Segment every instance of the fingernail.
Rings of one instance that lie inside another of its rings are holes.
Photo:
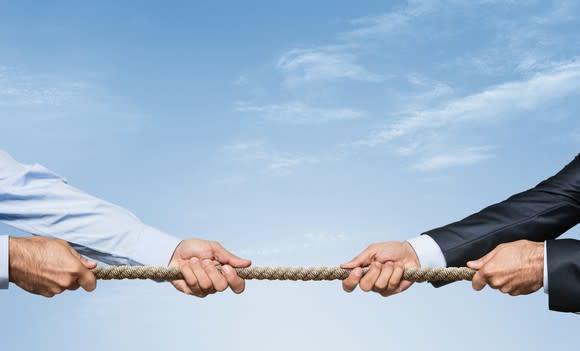
[[[363,273],[362,275],[362,270],[359,268],[355,268],[354,273],[355,276],[358,277],[362,277]]]
[[[373,265],[375,267],[379,269],[383,268],[382,267],[382,264],[378,262],[374,262]]]
[[[208,259],[204,259],[202,262],[204,266],[207,266],[211,264],[212,262],[212,260]]]
[[[222,272],[228,274],[232,273],[232,268],[230,266],[226,265],[222,266]]]
[[[194,257],[190,259],[190,262],[195,264],[196,263],[200,262],[198,261],[200,260],[196,257]]]

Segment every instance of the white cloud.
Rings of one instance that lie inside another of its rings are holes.
[[[385,79],[383,76],[369,71],[361,65],[355,63],[356,57],[354,54],[348,52],[348,47],[322,47],[311,49],[293,49],[283,54],[278,61],[277,66],[285,75],[285,84],[290,87],[294,87],[300,84],[321,81],[344,79],[349,79],[370,82],[379,82]]]
[[[413,166],[413,168],[422,171],[430,171],[439,170],[455,166],[468,165],[474,164],[493,157],[495,156],[491,152],[491,147],[486,146],[484,147],[471,147],[447,152],[430,156],[422,159]]]
[[[244,86],[248,84],[249,82],[249,80],[247,76],[248,75],[242,74],[233,82],[234,85],[239,86]]]
[[[358,143],[364,145],[371,146],[383,143],[405,136],[426,130],[443,128],[449,125],[468,121],[507,117],[519,112],[532,110],[570,95],[580,93],[580,62],[575,61],[567,64],[562,64],[524,80],[510,82],[497,85],[480,92],[450,101],[442,107],[425,109],[408,112],[408,117],[402,118]]]
[[[283,104],[257,105],[248,104],[243,102],[236,104],[235,110],[239,112],[254,113],[263,118],[274,121],[292,124],[321,124],[336,121],[357,119],[364,116],[364,112],[348,108],[325,108],[313,107],[297,101]]]
[[[79,99],[90,87],[83,83],[66,81],[52,77],[44,76],[31,76],[23,74],[12,68],[5,66],[0,66],[0,107],[23,107],[46,106],[61,106]]]
[[[267,149],[262,141],[251,141],[249,142],[241,142],[232,144],[224,147],[231,155],[234,160],[260,168],[261,171],[277,175],[288,175],[292,173],[294,169],[305,165],[318,163],[320,161],[315,157],[300,155],[296,155],[278,152]]]
[[[116,93],[109,92],[105,88],[90,81],[75,79],[47,73],[35,74],[28,74],[12,67],[0,66],[0,117],[10,118],[14,128],[28,120],[32,119],[40,121],[60,121],[59,128],[73,128],[77,131],[71,134],[71,138],[81,130],[88,132],[91,137],[96,135],[98,131],[110,133],[110,127],[107,122],[114,119],[117,131],[134,132],[140,130],[149,118],[136,107],[126,101]],[[35,128],[34,132],[40,135],[53,135],[48,128]],[[76,123],[67,123],[74,120]]]
[[[411,0],[403,7],[394,11],[373,16],[368,16],[355,19],[350,23],[357,28],[339,35],[340,38],[347,40],[359,39],[382,34],[386,34],[395,32],[405,27],[415,18],[429,13],[439,6],[439,1]]]

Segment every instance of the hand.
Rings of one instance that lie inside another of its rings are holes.
[[[169,264],[169,266],[179,267],[184,279],[171,282],[175,288],[184,293],[200,297],[204,297],[217,291],[224,291],[229,286],[234,293],[238,294],[243,292],[245,288],[245,281],[238,276],[232,267],[247,267],[252,263],[248,260],[242,259],[234,255],[225,249],[217,242],[197,239],[190,239],[182,241],[177,247]],[[220,274],[216,267],[219,263],[222,265]]]
[[[544,243],[535,242],[524,240],[520,240],[511,243],[501,244],[486,255],[475,261],[467,262],[468,267],[477,270],[473,278],[472,283],[473,288],[478,291],[482,289],[487,285],[494,289],[498,289],[502,292],[514,296],[533,293],[543,286]]]
[[[89,270],[96,267],[96,263],[86,260],[63,240],[43,237],[27,237],[23,238],[9,237],[9,280],[28,292],[47,297],[51,297],[66,290],[76,290],[81,286],[87,291],[93,291],[96,287],[96,278]]]
[[[358,284],[364,292],[372,291],[376,292],[385,297],[401,292],[409,288],[413,283],[402,279],[405,267],[413,268],[420,267],[419,259],[410,244],[406,241],[400,242],[391,241],[382,243],[372,244],[355,258],[348,262],[341,265],[342,268],[353,269],[349,275],[343,282],[343,289],[347,292],[352,292]],[[369,271],[363,276],[361,267],[370,266]]]

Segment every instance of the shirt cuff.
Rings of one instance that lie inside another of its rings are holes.
[[[181,241],[181,239],[167,234],[149,226],[145,225],[136,250],[134,260],[144,265],[161,266],[167,266],[177,246]]]
[[[0,236],[0,289],[8,289],[9,283],[9,236]]]
[[[547,243],[548,242],[544,241],[544,255],[543,274],[543,282],[544,292],[547,294],[549,294],[548,285],[548,277],[547,258]]]
[[[440,267],[447,267],[446,260],[441,249],[434,239],[427,235],[421,235],[417,237],[406,241],[411,245],[418,257],[421,267],[437,268]]]

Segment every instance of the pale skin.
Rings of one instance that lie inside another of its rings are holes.
[[[66,290],[75,290],[82,286],[88,293],[96,288],[96,280],[90,269],[95,268],[97,264],[84,258],[63,240],[43,237],[10,237],[9,280],[28,292],[48,297],[52,297]],[[223,291],[229,287],[234,292],[239,294],[244,291],[245,281],[238,276],[232,267],[247,267],[252,263],[248,260],[242,259],[232,254],[216,242],[197,239],[188,239],[182,241],[176,248],[169,262],[169,266],[180,267],[184,279],[171,282],[176,289],[186,294],[204,297],[210,294]],[[217,263],[223,265],[221,274],[216,267]]]
[[[478,260],[467,262],[468,267],[477,270],[472,282],[473,288],[478,291],[482,289],[487,285],[502,292],[513,296],[533,293],[543,286],[543,278],[544,244],[525,240],[502,244]],[[402,279],[404,267],[414,268],[420,266],[419,260],[411,245],[406,242],[391,241],[371,245],[352,260],[341,265],[340,267],[354,269],[343,282],[343,289],[347,292],[351,292],[358,286],[365,292],[372,291],[384,296],[388,296],[402,292],[409,288],[413,283]],[[369,272],[363,276],[361,267],[369,266]]]
[[[181,242],[177,247],[170,261],[169,266],[179,267],[185,279],[171,282],[175,288],[186,294],[202,297],[218,292],[226,290],[229,286],[234,293],[239,294],[243,292],[245,288],[245,281],[237,275],[233,267],[238,268],[247,267],[251,265],[251,261],[240,258],[225,249],[218,242],[196,239],[189,239]],[[216,267],[217,263],[223,265],[221,274]]]
[[[502,292],[513,296],[529,294],[539,290],[543,285],[544,243],[525,240],[520,240],[513,242],[499,245],[493,250],[478,260],[467,262],[467,266],[477,271],[472,281],[473,288],[478,291],[482,289],[487,285]]]
[[[420,267],[419,260],[415,252],[409,243],[405,241],[401,242],[393,241],[388,242],[376,243],[369,246],[358,255],[350,261],[341,265],[342,268],[353,269],[349,275],[343,282],[343,289],[347,292],[352,292],[358,284],[364,292],[372,291],[386,297],[404,291],[412,285],[411,281],[401,280],[405,267]],[[365,267],[369,265],[369,270],[363,277],[361,267]]]

